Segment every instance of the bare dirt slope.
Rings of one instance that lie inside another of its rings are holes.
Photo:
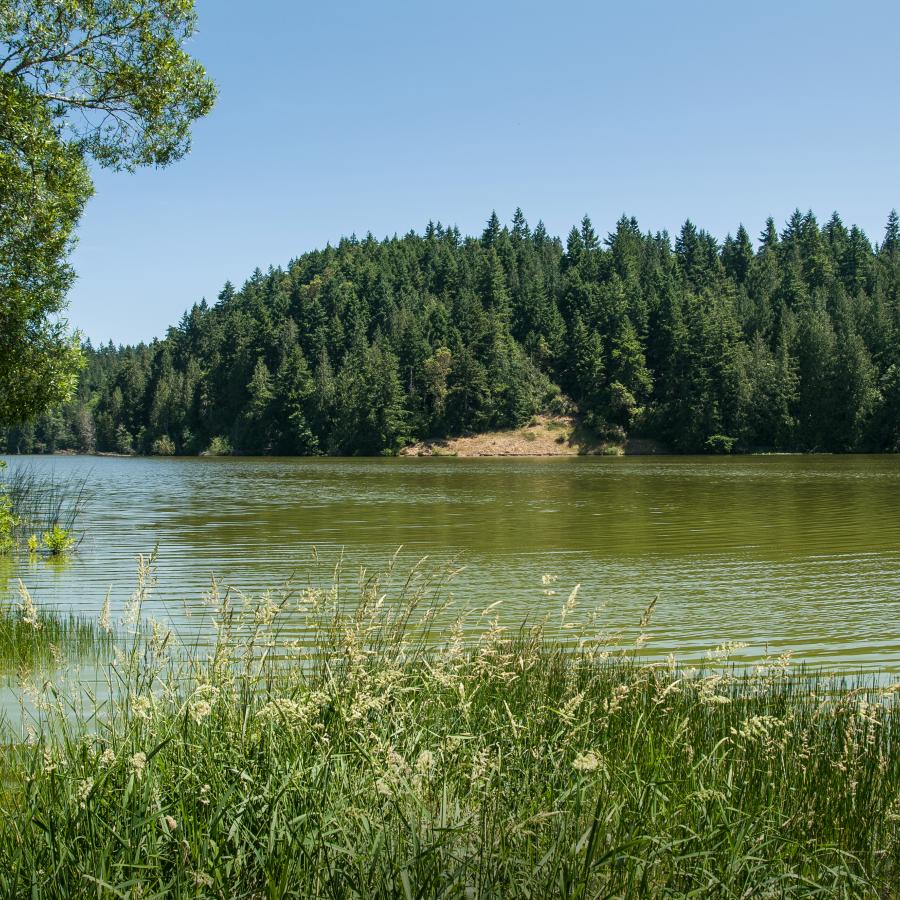
[[[617,454],[623,452],[618,447],[601,443],[578,427],[575,418],[564,416],[541,416],[535,418],[527,425],[517,429],[420,442],[405,448],[401,451],[401,455],[478,457],[497,456],[567,456],[589,454]]]

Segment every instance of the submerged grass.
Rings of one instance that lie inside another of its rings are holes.
[[[707,672],[645,664],[637,655],[613,648],[589,620],[576,623],[577,591],[568,596],[555,633],[547,621],[507,631],[487,611],[439,631],[435,627],[443,585],[419,568],[407,575],[361,576],[347,585],[338,569],[331,585],[267,595],[254,604],[213,588],[208,600],[217,635],[212,647],[179,648],[161,628],[138,631],[119,648],[109,670],[111,699],[80,699],[58,686],[44,685],[34,721],[3,755],[0,803],[0,892],[4,896],[249,897],[695,896],[699,897],[896,896],[900,869],[900,724],[892,689],[859,680],[847,684],[792,668],[781,658],[740,674],[722,665],[729,648]],[[149,601],[153,575],[145,561],[126,619],[138,623]],[[304,630],[285,631],[300,615]]]
[[[24,585],[19,583],[19,603],[14,607],[0,605],[0,681],[35,673],[47,673],[64,663],[100,661],[105,662],[110,658],[115,642],[111,631],[99,628],[93,620],[74,613],[64,613],[38,608]]]

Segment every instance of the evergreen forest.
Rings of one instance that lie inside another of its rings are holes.
[[[227,282],[214,304],[196,303],[162,339],[135,346],[84,346],[87,360],[72,400],[41,417],[0,432],[0,448],[10,452],[224,453],[377,455],[395,453],[411,441],[515,427],[539,413],[571,414],[606,441],[648,437],[677,452],[782,451],[897,451],[900,447],[900,218],[892,211],[880,244],[834,215],[821,227],[812,213],[795,212],[780,231],[770,218],[755,243],[743,225],[722,242],[687,220],[673,242],[667,232],[643,233],[635,219],[623,216],[604,240],[586,216],[563,242],[517,212],[508,226],[493,213],[480,237],[463,237],[457,228],[430,222],[424,232],[384,239],[350,237],[265,272],[256,270],[239,290]]]

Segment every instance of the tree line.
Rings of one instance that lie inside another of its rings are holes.
[[[821,227],[812,213],[795,212],[780,231],[770,217],[755,246],[743,224],[722,242],[687,220],[673,242],[667,232],[643,233],[635,219],[623,216],[603,240],[586,215],[563,242],[517,212],[508,226],[493,213],[480,237],[463,237],[457,228],[430,222],[424,232],[384,239],[350,237],[263,273],[257,269],[239,291],[227,282],[214,304],[196,303],[162,339],[135,346],[83,347],[88,361],[71,402],[0,434],[7,452],[71,450],[135,453],[391,454],[412,440],[518,426],[540,412],[575,413],[604,440],[649,436],[680,452],[747,450],[897,451],[900,447],[900,218],[892,211],[879,245],[835,214]]]

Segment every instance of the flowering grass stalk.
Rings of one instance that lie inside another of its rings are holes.
[[[100,632],[92,620],[74,613],[62,614],[40,608],[35,602],[25,585],[20,582],[18,586],[19,602],[13,607],[0,607],[0,678],[10,679],[25,674],[46,674],[66,662],[79,663],[99,661],[105,663],[111,656],[115,640],[111,634]]]
[[[391,569],[347,583],[338,570],[331,584],[273,593],[255,602],[213,588],[208,599],[216,636],[212,646],[179,647],[160,628],[137,630],[115,654],[107,697],[77,711],[52,685],[27,736],[11,741],[3,758],[0,800],[0,894],[7,896],[340,897],[895,896],[900,876],[900,727],[893,690],[871,680],[836,681],[776,659],[741,674],[717,659],[706,672],[649,663],[598,640],[591,621],[573,626],[575,599],[566,600],[563,634],[549,630],[559,617],[512,630],[476,614],[438,628],[452,608],[439,602],[445,584],[422,566],[404,576]],[[151,604],[152,572],[144,562],[131,621]]]

